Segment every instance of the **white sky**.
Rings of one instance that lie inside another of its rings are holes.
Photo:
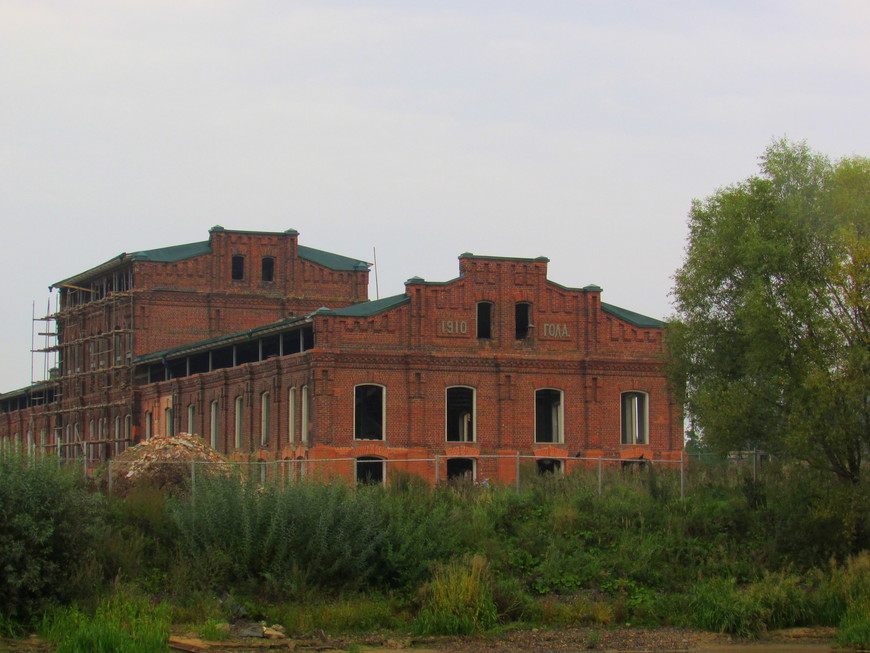
[[[690,201],[755,173],[760,152],[775,138],[802,140],[832,157],[870,153],[870,4],[864,0],[803,1],[453,0],[0,0],[0,267],[4,308],[0,325],[0,393],[28,385],[31,375],[31,310],[45,313],[47,286],[119,254],[206,239],[211,225],[254,230],[299,229],[301,244],[371,261],[376,246],[381,297],[403,292],[406,278],[446,280],[457,276],[459,253],[551,258],[549,278],[569,286],[601,285],[604,300],[660,319],[670,313],[671,276],[681,263]]]

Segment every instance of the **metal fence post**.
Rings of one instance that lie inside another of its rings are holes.
[[[434,458],[435,468],[435,475],[434,484],[437,488],[440,478],[440,470],[439,457],[436,453]]]
[[[600,497],[602,494],[602,459],[599,454],[598,463],[598,493]]]
[[[681,502],[685,503],[685,456],[681,454],[680,467],[680,482],[681,498]]]
[[[112,474],[113,460],[109,459],[107,462],[107,489],[109,494],[113,493],[112,492],[113,482]]]
[[[195,497],[196,482],[195,469],[196,461],[192,459],[191,464],[191,497]]]
[[[520,488],[520,454],[519,449],[516,453],[516,489],[519,490]]]

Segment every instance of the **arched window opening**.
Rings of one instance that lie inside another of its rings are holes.
[[[641,392],[632,391],[623,393],[621,399],[622,436],[621,440],[622,444],[648,444],[648,394]]]
[[[447,388],[446,394],[446,440],[452,442],[473,442],[475,438],[476,423],[475,404],[475,389],[468,387],[459,386]]]

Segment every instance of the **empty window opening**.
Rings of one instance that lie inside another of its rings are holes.
[[[486,302],[477,302],[477,339],[492,339],[492,311],[493,303],[484,301]]]
[[[232,346],[216,349],[210,352],[210,365],[212,370],[214,370],[232,367],[234,363],[234,350]]]
[[[219,406],[217,400],[212,400],[210,407],[210,439],[212,448],[218,451],[219,421]]]
[[[245,257],[242,255],[232,255],[232,280],[243,280],[245,277]]]
[[[239,450],[242,446],[243,422],[243,396],[237,396],[235,400],[235,448]]]
[[[539,459],[536,461],[537,467],[537,471],[539,475],[554,474],[561,473],[562,469],[562,460],[546,459]]]
[[[622,425],[622,444],[647,444],[648,419],[647,402],[647,394],[640,392],[627,392],[622,394],[621,401]]]
[[[372,440],[384,440],[385,410],[384,387],[379,385],[367,384],[354,387],[355,414],[354,423],[354,435],[355,439]]]
[[[253,362],[258,362],[260,358],[260,352],[259,341],[255,340],[251,341],[239,343],[235,345],[235,364],[240,365]]]
[[[192,403],[188,405],[187,416],[187,433],[192,434],[196,434],[195,421],[195,404]]]
[[[307,386],[302,386],[301,405],[301,440],[306,443],[309,441],[310,433],[310,407],[309,390]]]
[[[543,443],[557,443],[562,441],[562,391],[554,389],[541,389],[535,391],[535,441]]]
[[[295,440],[296,405],[296,387],[291,387],[288,392],[288,441],[292,444]]]
[[[356,482],[363,484],[383,484],[385,479],[385,463],[384,459],[372,456],[365,456],[356,459]]]
[[[193,355],[188,358],[188,370],[190,374],[198,374],[210,371],[209,353],[207,352]]]
[[[281,352],[281,337],[276,335],[277,336],[268,337],[261,340],[261,359],[264,360],[266,359],[280,356]]]
[[[274,282],[275,257],[263,257],[261,264],[261,277],[263,282]]]
[[[473,388],[465,387],[453,387],[447,388],[446,409],[446,419],[447,441],[460,442],[473,442],[475,437],[475,392]]]
[[[515,325],[516,339],[520,340],[528,338],[532,327],[531,320],[531,304],[527,302],[520,302],[515,305]]]
[[[271,427],[271,406],[270,393],[267,391],[261,394],[261,446],[268,446]]]
[[[475,479],[475,461],[468,458],[452,458],[447,460],[447,480],[472,481]]]

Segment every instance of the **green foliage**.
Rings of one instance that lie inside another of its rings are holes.
[[[265,617],[269,623],[281,623],[287,630],[288,634],[295,636],[305,636],[320,630],[334,635],[370,632],[378,630],[407,630],[411,622],[411,615],[408,608],[404,602],[392,597],[373,594],[365,594],[348,598],[344,597],[332,600],[319,599],[275,604],[267,607]]]
[[[670,375],[683,396],[690,420],[702,430],[704,443],[720,451],[762,448],[770,452],[786,452],[856,483],[860,477],[862,456],[870,446],[870,313],[867,309],[870,290],[870,160],[855,157],[833,164],[804,145],[780,141],[769,147],[762,158],[761,174],[693,203],[689,224],[690,234],[685,263],[677,273],[674,294],[679,317],[669,325]]]
[[[478,555],[468,558],[458,559],[436,566],[432,581],[422,589],[421,608],[415,625],[422,634],[467,635],[492,628],[496,624],[497,610],[493,597],[492,587],[488,564],[484,557]]]
[[[56,646],[57,653],[164,653],[169,633],[169,608],[165,604],[153,605],[143,598],[121,592],[117,592],[100,602],[93,615],[84,613],[77,607],[59,609],[43,620],[42,635]]]
[[[198,628],[197,633],[200,638],[209,641],[222,641],[229,638],[230,632],[227,622],[222,621],[214,618],[209,618]]]
[[[103,525],[103,505],[101,497],[90,492],[75,473],[60,468],[55,458],[31,458],[5,452],[0,458],[0,589],[0,613],[8,619],[22,622],[42,613],[52,604],[71,600],[89,589],[99,580],[94,547]]]

